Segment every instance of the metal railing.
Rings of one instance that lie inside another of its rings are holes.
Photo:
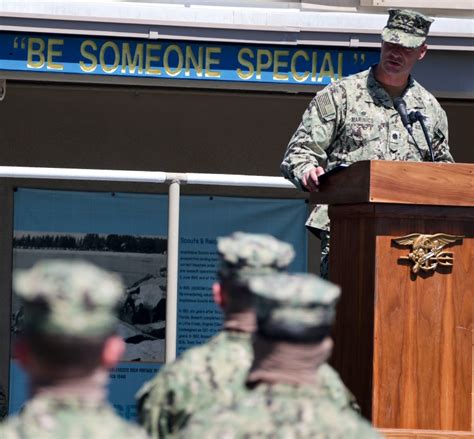
[[[196,185],[256,187],[294,189],[293,184],[281,177],[226,174],[182,173],[143,171],[102,170],[66,168],[16,167],[0,166],[0,177],[8,178],[74,180],[143,183],[169,184],[168,226],[167,273],[166,329],[165,344],[165,361],[170,362],[176,358],[177,321],[179,250],[179,224],[180,188],[181,184]]]

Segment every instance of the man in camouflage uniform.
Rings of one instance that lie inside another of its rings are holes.
[[[295,255],[292,246],[277,240],[271,236],[237,232],[228,237],[218,239],[218,248],[221,264],[218,274],[219,280],[213,287],[214,299],[224,312],[224,329],[205,345],[191,349],[183,354],[176,362],[165,366],[151,382],[145,384],[137,394],[140,421],[152,437],[168,437],[173,436],[184,427],[191,417],[215,404],[224,405],[231,403],[238,392],[243,391],[243,383],[252,361],[251,334],[255,329],[255,317],[252,301],[247,288],[248,280],[257,275],[277,273],[287,268]],[[330,398],[340,406],[348,406],[354,403],[353,398],[343,384],[339,376],[328,364],[323,364],[319,373],[322,385]]]
[[[342,164],[349,164],[363,160],[431,161],[429,150],[419,123],[412,125],[417,146],[402,123],[400,116],[393,104],[393,99],[399,97],[404,99],[408,112],[419,111],[425,116],[425,121],[432,143],[435,161],[453,162],[448,145],[448,126],[446,114],[434,97],[409,75],[417,61],[425,56],[427,49],[425,42],[432,19],[413,11],[390,9],[387,24],[383,31],[380,63],[365,71],[334,82],[316,94],[303,116],[302,122],[289,142],[281,167],[282,174],[301,189],[312,192],[317,190],[319,183],[318,179],[324,172]],[[327,258],[329,250],[329,220],[326,206],[316,206],[306,224],[322,241],[322,275],[327,278]]]
[[[25,313],[24,321],[25,327],[16,344],[16,357],[29,376],[32,396],[19,415],[8,418],[0,427],[1,439],[78,438],[147,438],[143,430],[121,419],[106,401],[106,388],[108,377],[108,370],[118,362],[124,350],[124,341],[115,334],[116,324],[116,309],[125,290],[118,276],[107,272],[87,262],[79,261],[45,260],[37,263],[30,270],[17,270],[14,274],[13,287],[23,304]]]
[[[181,433],[179,438],[222,438],[231,439],[256,437],[261,438],[354,438],[367,439],[379,437],[366,421],[352,410],[338,408],[322,389],[316,369],[327,361],[332,349],[332,341],[329,335],[335,314],[335,304],[340,293],[340,288],[311,274],[281,274],[250,279],[249,288],[256,296],[257,330],[253,340],[254,360],[246,380],[248,392],[240,394],[233,404],[226,407],[215,406],[209,410],[196,415]]]
[[[224,315],[223,330],[204,345],[188,350],[174,363],[164,366],[154,379],[144,385],[137,394],[139,415],[140,422],[153,438],[163,438],[172,436],[182,428],[194,414],[214,404],[228,404],[233,400],[236,389],[241,388],[252,359],[250,337],[255,328],[255,318],[250,297],[246,285],[248,278],[257,274],[274,273],[285,270],[294,258],[294,251],[291,245],[280,241],[271,236],[237,232],[228,237],[219,238],[217,247],[220,258],[219,281],[213,285],[214,302],[222,308]]]

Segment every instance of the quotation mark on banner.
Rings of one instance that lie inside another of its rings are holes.
[[[26,39],[26,37],[22,37],[24,38],[21,38],[21,46],[20,44],[21,49],[25,49],[26,45],[25,41]],[[18,41],[19,37],[15,37],[13,46],[16,50],[19,46]]]
[[[354,53],[354,64],[358,64],[356,63],[360,62],[360,64],[364,64],[366,61],[366,57],[365,53],[360,53],[362,54],[356,53]],[[359,57],[360,54],[360,59]]]

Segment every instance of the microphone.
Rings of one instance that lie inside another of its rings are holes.
[[[418,121],[420,121],[420,122],[425,119],[423,115],[420,111],[411,111],[408,115],[410,123],[413,124]]]
[[[393,101],[394,107],[396,109],[399,114],[401,118],[401,120],[404,126],[410,134],[412,137],[413,135],[411,122],[410,120],[407,112],[406,105],[405,101],[400,97],[396,97]]]

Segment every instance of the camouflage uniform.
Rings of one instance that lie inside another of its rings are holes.
[[[329,401],[322,399],[318,391],[308,388],[298,388],[287,385],[273,385],[261,384],[243,399],[226,408],[216,407],[193,418],[187,427],[177,437],[181,439],[221,438],[230,439],[266,438],[271,439],[315,439],[319,438],[342,439],[370,439],[379,437],[367,422],[360,419],[356,412],[348,410],[344,411],[337,410]]]
[[[429,151],[419,124],[414,124],[414,135],[424,155],[423,160],[403,125],[390,97],[383,87],[377,82],[371,69],[335,82],[317,94],[304,114],[302,122],[290,141],[281,166],[282,174],[302,190],[301,180],[305,172],[326,162],[326,169],[329,170],[342,163],[350,164],[364,160],[383,160],[416,161],[429,160]],[[446,114],[434,97],[411,77],[404,95],[408,110],[417,110],[427,116],[426,124],[431,138],[436,161],[453,162],[448,145],[448,127]],[[308,226],[323,230],[329,230],[329,222],[326,206],[318,206],[312,213],[307,223]]]
[[[296,187],[306,190],[302,185],[302,176],[313,167],[323,166],[326,170],[330,170],[340,164],[349,164],[364,160],[425,161],[431,161],[429,151],[420,124],[413,124],[414,137],[421,151],[421,155],[405,128],[389,94],[375,78],[373,67],[365,71],[334,82],[316,94],[304,114],[301,123],[289,142],[281,167],[283,176],[293,182]],[[420,111],[426,118],[425,122],[432,142],[435,161],[444,162],[454,162],[448,147],[448,124],[446,115],[435,97],[411,77],[403,95],[408,111]],[[411,48],[420,46],[426,38],[432,20],[412,11],[394,9],[389,11],[390,16],[382,34],[383,41]],[[309,227],[315,229],[322,240],[322,270],[326,268],[329,251],[329,222],[326,205],[317,205],[305,224]]]
[[[152,437],[165,437],[173,435],[181,429],[194,414],[214,404],[230,404],[238,390],[243,388],[242,384],[252,360],[250,333],[225,329],[204,345],[188,350],[175,362],[165,366],[154,379],[144,385],[137,394],[140,422]],[[219,277],[241,284],[246,282],[248,278],[258,274],[273,273],[286,269],[294,257],[293,247],[268,235],[247,234],[238,232],[228,237],[218,239],[218,250],[221,261]]]
[[[152,381],[143,386],[137,397],[143,399],[139,405],[141,423],[151,436],[160,438],[176,435],[188,422],[192,416],[215,405],[226,406],[232,403],[238,394],[247,391],[243,386],[245,378],[252,363],[253,355],[251,344],[251,334],[226,330],[221,332],[204,345],[191,349],[183,354],[177,361],[163,368]],[[344,385],[338,374],[329,364],[325,363],[316,371],[321,387],[318,392],[325,395],[339,408],[358,407],[354,397]]]
[[[262,438],[354,438],[367,439],[379,437],[375,430],[354,411],[339,407],[322,391],[320,382],[316,380],[313,386],[278,383],[257,382],[255,387],[241,393],[234,402],[226,407],[216,406],[193,417],[178,438],[222,438],[231,439],[255,437]],[[334,318],[334,307],[339,294],[339,288],[312,275],[281,275],[261,277],[250,281],[250,288],[257,298],[256,305],[258,324],[257,333],[269,339],[292,341],[296,344],[318,339],[321,335],[321,328],[327,331]]]
[[[14,289],[24,304],[25,314],[25,338],[37,334],[60,338],[65,335],[71,339],[105,338],[113,333],[117,323],[116,308],[123,295],[124,289],[119,277],[83,261],[46,260],[38,262],[31,270],[17,270],[14,274]],[[8,418],[0,427],[0,435],[3,439],[72,438],[143,438],[147,437],[143,430],[125,421],[116,414],[103,396],[77,395],[72,392],[58,391],[57,387],[45,385],[45,389],[29,400],[19,415]],[[82,382],[83,377],[69,379],[71,383]]]
[[[241,388],[251,362],[252,356],[250,340],[251,334],[242,332],[225,330],[221,332],[204,345],[188,350],[175,362],[164,367],[153,380],[143,386],[137,395],[141,400],[139,404],[139,416],[140,422],[150,435],[156,438],[172,436],[185,426],[191,416],[201,410],[206,409],[216,403],[229,405],[233,400],[237,389]]]
[[[7,418],[4,424],[0,424],[0,438],[5,439],[65,439],[69,438],[80,439],[98,438],[103,439],[120,439],[143,438],[147,437],[144,431],[120,418],[108,404],[102,401],[95,404],[73,396],[62,398],[44,395],[35,397],[25,405],[20,415]]]

